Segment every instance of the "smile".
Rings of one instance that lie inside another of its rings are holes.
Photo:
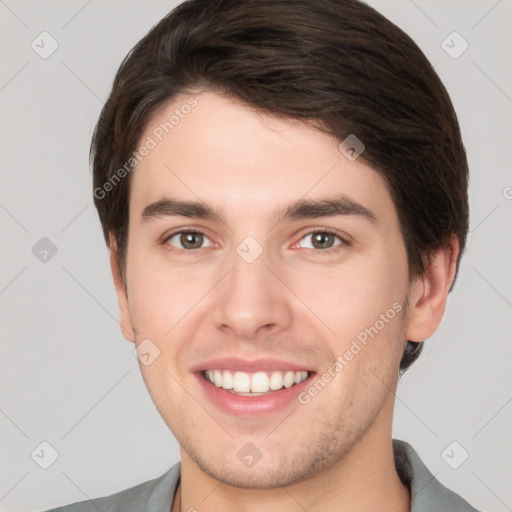
[[[302,407],[296,397],[310,384],[316,373],[311,366],[272,358],[249,360],[237,357],[223,357],[201,362],[192,367],[191,371],[195,376],[205,398],[217,409],[232,416],[243,418],[254,418],[284,412],[291,407]]]

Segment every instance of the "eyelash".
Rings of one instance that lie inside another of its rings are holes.
[[[326,228],[313,230],[306,233],[300,238],[299,242],[303,240],[307,236],[320,233],[323,234],[329,234],[333,235],[339,239],[341,243],[331,248],[325,249],[306,248],[310,250],[327,255],[334,254],[345,247],[351,245],[349,241],[341,236],[336,231]],[[167,250],[183,252],[193,252],[201,249],[205,249],[204,247],[193,249],[180,249],[169,245],[168,243],[175,235],[189,233],[200,234],[208,238],[207,235],[199,230],[187,229],[181,229],[164,236],[164,237],[161,243],[169,249]]]

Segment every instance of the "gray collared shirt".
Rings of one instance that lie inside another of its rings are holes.
[[[403,441],[394,439],[393,446],[396,468],[401,479],[409,488],[411,492],[411,512],[479,512],[461,497],[441,484],[425,466],[416,452],[409,444]],[[178,462],[161,476],[109,496],[76,503],[53,509],[48,512],[170,512],[180,477],[181,462]]]

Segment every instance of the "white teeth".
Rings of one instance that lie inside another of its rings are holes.
[[[243,372],[235,372],[234,376],[233,389],[236,392],[250,392],[250,388],[251,382],[250,377],[247,373]]]
[[[278,390],[282,388],[283,386],[283,377],[282,372],[280,372],[276,371],[272,373],[270,380],[270,389],[273,390]]]
[[[269,378],[265,372],[257,372],[252,376],[251,383],[251,392],[265,392],[269,391]]]
[[[231,372],[224,370],[222,374],[222,387],[227,390],[232,389],[233,389],[234,385],[234,378]]]
[[[295,372],[294,383],[297,384],[303,381],[307,378],[307,372],[303,371],[299,372]]]
[[[282,371],[267,372],[261,371],[250,374],[245,372],[233,372],[226,370],[215,369],[205,371],[205,378],[217,387],[243,394],[252,393],[259,394],[282,389],[283,387],[289,388],[295,384],[303,382],[308,376],[308,371],[302,371],[297,372],[291,371],[282,372]]]
[[[287,388],[291,387],[295,382],[295,376],[294,372],[290,371],[287,371],[285,375],[283,381],[284,386]]]

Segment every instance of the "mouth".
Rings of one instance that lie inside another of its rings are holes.
[[[235,358],[215,359],[192,369],[206,398],[217,408],[226,413],[240,417],[259,417],[283,410],[288,407],[301,406],[297,398],[300,392],[304,390],[311,382],[316,372],[307,367],[275,360],[260,360],[251,362]]]

